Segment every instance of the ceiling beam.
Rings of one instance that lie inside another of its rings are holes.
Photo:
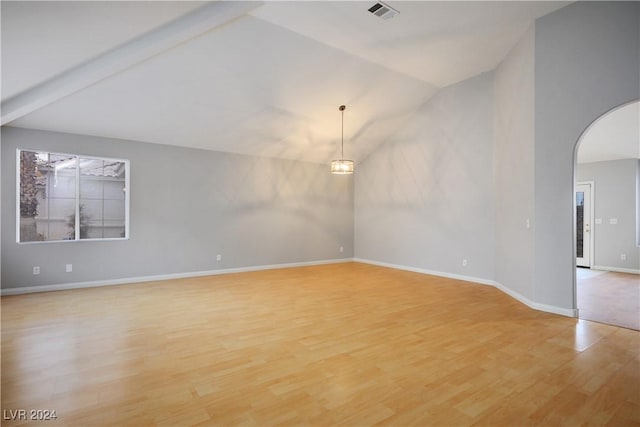
[[[239,18],[263,4],[262,1],[235,2],[229,1],[216,1],[205,5],[150,32],[143,34],[92,59],[2,102],[0,124],[4,125],[109,77],[202,34]]]

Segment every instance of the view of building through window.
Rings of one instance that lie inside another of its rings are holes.
[[[128,237],[128,204],[127,183],[128,161],[35,151],[19,150],[19,220],[18,242],[25,242],[124,238]]]

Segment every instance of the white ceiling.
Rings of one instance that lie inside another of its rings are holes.
[[[578,163],[626,159],[640,159],[640,102],[634,102],[609,112],[594,122],[581,139],[578,149],[577,159]]]
[[[339,104],[345,104],[345,156],[359,161],[390,136],[441,87],[495,68],[535,18],[564,6],[567,2],[388,2],[401,13],[387,22],[367,12],[372,2],[270,2],[253,4],[238,2],[20,2],[2,1],[2,94],[3,122],[15,126],[102,136],[324,163],[339,155],[340,121]]]
[[[123,2],[111,3],[105,2],[1,1],[2,22],[2,101],[79,64],[89,60],[110,49],[203,5],[203,2]]]
[[[401,13],[391,20],[378,19],[366,10],[377,1],[367,1],[344,1],[272,2],[251,12],[255,16],[351,54],[439,87],[447,86],[495,68],[535,19],[568,4],[568,2],[502,1],[495,2],[475,1],[392,1],[386,2]]]

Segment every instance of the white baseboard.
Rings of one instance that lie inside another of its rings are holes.
[[[636,269],[620,268],[616,267],[602,266],[593,266],[592,269],[595,270],[618,272],[636,274],[640,274],[640,270]]]
[[[494,282],[491,280],[462,275],[430,270],[414,267],[395,264],[359,258],[354,258],[353,261],[374,265],[391,268],[414,272],[448,278],[464,281],[467,281],[481,284],[494,286]]]
[[[493,286],[503,292],[531,308],[537,310],[565,316],[578,318],[578,309],[568,309],[535,302],[517,292],[510,289],[499,283],[492,280],[486,279],[431,270],[376,261],[358,258],[354,258],[353,261],[408,271],[448,278],[476,283],[480,284]]]
[[[526,305],[535,310],[542,311],[565,316],[577,318],[578,316],[578,309],[569,309],[540,303],[533,301],[519,293],[508,288],[498,282],[494,282],[493,286],[522,303]]]
[[[354,258],[343,258],[341,259],[334,259],[292,263],[254,266],[203,271],[158,275],[94,281],[67,283],[49,285],[6,288],[0,290],[0,295],[4,296],[33,293],[76,289],[115,285],[130,284],[144,282],[157,281],[226,274],[247,272],[285,268],[289,268],[320,265],[337,263],[352,262]]]
[[[5,296],[31,293],[77,289],[155,281],[237,273],[286,268],[320,265],[355,261],[368,264],[414,272],[493,286],[531,308],[537,310],[570,317],[578,317],[578,309],[567,309],[535,302],[520,294],[492,280],[425,269],[358,258],[343,258],[341,259],[334,259],[305,262],[277,264],[213,270],[138,277],[82,282],[37,286],[31,286],[0,289],[0,295]]]

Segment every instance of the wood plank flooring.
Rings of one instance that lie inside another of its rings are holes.
[[[633,329],[640,330],[640,275],[627,273],[601,271],[577,268],[577,303],[580,318]]]
[[[452,426],[599,425],[623,426],[640,425],[640,334],[636,331],[534,311],[491,287],[357,263],[348,263],[6,297],[2,297],[2,418],[19,409],[56,410],[56,421],[3,420],[3,425],[83,426],[336,425]]]

